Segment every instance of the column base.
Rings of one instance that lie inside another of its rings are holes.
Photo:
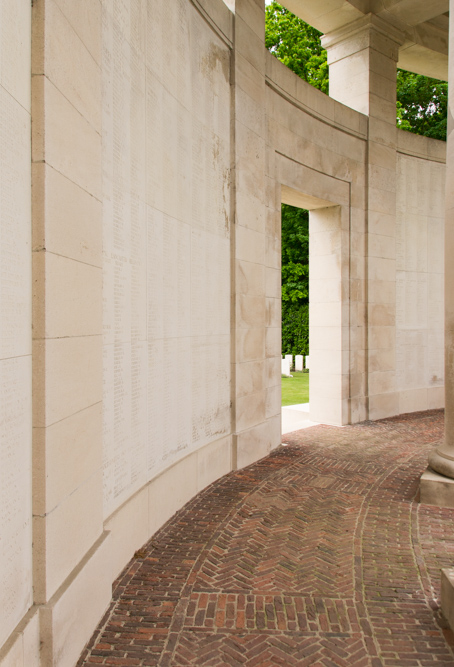
[[[454,460],[450,454],[445,453],[445,448],[450,452],[452,448],[447,447],[445,443],[431,452],[428,458],[428,462],[431,469],[435,472],[447,477],[454,479]]]
[[[431,468],[427,468],[420,478],[420,503],[444,507],[454,508],[454,479],[445,476],[435,472]]]

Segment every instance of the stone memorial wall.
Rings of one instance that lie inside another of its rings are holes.
[[[5,0],[0,3],[0,506],[0,648],[32,604],[31,442],[31,265],[30,78],[29,72],[31,11],[29,3],[18,3],[14,0]]]
[[[445,168],[444,164],[408,155],[399,154],[397,169],[396,262],[396,384],[400,394],[400,412],[404,413],[443,405],[444,369],[444,245],[444,188]]]
[[[311,404],[319,407],[318,420],[337,425],[443,405],[443,213],[444,145],[396,131],[391,111],[386,149],[370,118],[310,87],[264,49],[264,3],[254,0],[33,0],[0,0],[0,596],[0,667],[73,667],[110,600],[112,583],[133,555],[188,500],[220,476],[256,460],[280,444],[280,211],[282,201],[311,210]]]
[[[104,487],[105,517],[109,515],[156,474],[190,452],[230,432],[230,195],[230,53],[227,47],[187,0],[142,2],[137,0],[127,3],[103,3],[103,247]]]

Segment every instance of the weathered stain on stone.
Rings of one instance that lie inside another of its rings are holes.
[[[210,45],[210,51],[202,58],[201,65],[201,69],[204,74],[211,77],[213,72],[218,69],[221,71],[226,82],[230,84],[230,58],[228,50],[223,49],[213,42]]]

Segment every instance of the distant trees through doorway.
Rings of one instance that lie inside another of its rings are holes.
[[[309,355],[309,215],[308,211],[288,205],[282,204],[282,303],[282,354]]]

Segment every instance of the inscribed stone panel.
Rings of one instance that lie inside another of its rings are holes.
[[[31,295],[30,180],[30,116],[0,85],[0,283],[0,358],[31,354],[30,320],[31,306]]]
[[[31,594],[32,589],[31,566],[31,375],[31,356],[0,360],[0,502],[2,509],[0,517],[0,646],[3,643],[32,603]]]
[[[229,243],[227,239],[197,230],[192,230],[191,241],[191,333],[195,336],[214,334],[219,335],[229,330],[230,312],[230,305],[229,296],[230,292],[229,273]]]
[[[396,374],[398,388],[402,390],[443,385],[443,267],[444,263],[443,250],[444,226],[442,202],[444,194],[444,165],[404,155],[398,155],[397,182],[396,255]]]
[[[13,0],[1,0],[0,5],[0,503],[2,510],[0,520],[0,647],[32,604],[31,451],[31,220],[30,91],[30,34],[31,12],[30,4]]]
[[[230,431],[230,242],[229,238],[230,132],[230,97],[229,52],[188,0],[130,0],[121,3],[103,2],[103,241],[104,267],[103,303],[104,333],[104,479],[105,516],[109,514],[145,482],[192,450]]]
[[[192,407],[192,436],[194,444],[201,446],[230,432],[230,397],[229,384],[230,368],[229,347],[230,343],[228,334],[223,336],[204,336],[193,339],[191,367],[192,375],[191,393]]]
[[[30,38],[31,30],[31,8],[30,3],[22,2],[15,0],[3,0],[0,4],[0,84],[25,110],[30,111],[30,70],[31,42]]]
[[[443,386],[444,382],[444,333],[438,329],[429,329],[428,334],[428,374],[429,386]]]

